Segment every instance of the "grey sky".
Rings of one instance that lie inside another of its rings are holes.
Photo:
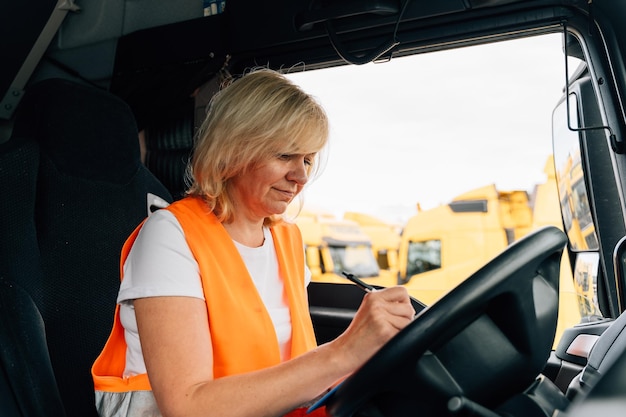
[[[318,99],[328,112],[331,123],[331,142],[326,170],[305,192],[306,203],[341,215],[345,211],[359,211],[400,222],[413,213],[418,201],[424,209],[448,202],[456,195],[492,183],[502,190],[523,189],[531,191],[535,184],[544,181],[543,167],[551,151],[551,113],[561,95],[565,77],[560,33],[509,42],[395,59],[385,63],[292,74],[291,78]]]

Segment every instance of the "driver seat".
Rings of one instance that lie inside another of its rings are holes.
[[[37,158],[28,171],[32,195],[21,215],[26,217],[19,236],[30,236],[29,244],[16,256],[2,258],[10,267],[12,282],[23,288],[33,300],[45,324],[46,346],[66,416],[97,417],[91,367],[110,334],[120,280],[119,259],[123,243],[135,228],[156,207],[163,206],[172,201],[171,195],[153,174],[141,163],[137,128],[133,113],[125,102],[106,91],[62,79],[47,79],[30,85],[17,109],[11,141],[15,143],[33,143],[38,151]],[[8,379],[21,379],[20,369],[9,370]],[[29,268],[21,268],[19,263],[29,260]],[[27,199],[15,193],[20,202]]]

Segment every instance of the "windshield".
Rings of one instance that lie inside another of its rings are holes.
[[[553,159],[551,113],[563,95],[564,63],[562,32],[539,36],[424,54],[395,58],[386,62],[289,73],[289,77],[323,104],[332,123],[330,146],[321,176],[307,184],[305,207],[331,213],[340,220],[348,212],[364,213],[398,226],[400,237],[396,267],[391,271],[412,296],[427,304],[433,303],[485,264],[510,243],[508,236],[518,237],[549,224],[563,229],[563,216],[580,216],[584,228],[590,218],[572,209],[561,213]],[[557,341],[562,330],[581,321],[571,268],[565,263],[561,273]],[[510,205],[497,197],[526,192],[528,202],[524,204],[524,217],[510,225]],[[485,200],[484,189],[501,208],[488,213],[482,201],[475,207],[449,202]],[[585,198],[574,180],[570,203]],[[424,220],[417,233],[408,226],[412,218],[421,216]],[[337,268],[348,268],[340,254],[335,259]],[[457,260],[471,249],[468,262]],[[482,210],[478,214],[457,209]],[[581,233],[580,242],[592,235]],[[377,247],[376,237],[371,236],[372,246]]]
[[[374,277],[379,275],[379,267],[373,255],[371,247],[367,245],[360,245],[356,246],[330,246],[329,248],[333,260],[334,270],[336,274],[340,275],[344,272],[350,273],[358,277]]]

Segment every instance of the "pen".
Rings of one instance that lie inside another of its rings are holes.
[[[376,290],[374,287],[364,282],[355,276],[355,275],[342,271],[342,273],[347,279],[351,281],[355,284],[360,288],[366,292],[371,292]]]
[[[347,279],[351,281],[364,291],[367,292],[371,292],[376,291],[376,288],[366,283],[358,278],[352,274],[342,271],[342,273]],[[415,310],[415,306],[423,306],[423,304],[413,297],[409,296]],[[417,317],[418,310],[416,309],[416,313],[414,317]]]

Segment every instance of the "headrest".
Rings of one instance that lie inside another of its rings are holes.
[[[47,79],[36,83],[29,87],[17,110],[16,115],[13,136],[32,138],[39,142],[42,152],[50,158],[60,173],[92,180],[106,181],[121,184],[127,183],[137,171],[141,164],[137,128],[135,120],[130,108],[123,100],[106,91],[62,79]]]

